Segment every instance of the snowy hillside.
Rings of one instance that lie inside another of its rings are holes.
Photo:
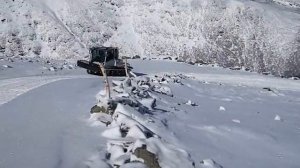
[[[200,61],[208,63],[216,63],[225,67],[242,67],[259,72],[269,72],[281,76],[300,76],[300,60],[299,56],[300,44],[300,6],[298,0],[163,0],[125,0],[108,0],[104,1],[94,0],[2,0],[0,4],[0,57],[8,57],[23,56],[32,57],[37,56],[45,58],[62,59],[75,59],[82,58],[88,55],[87,47],[100,45],[120,47],[122,55],[127,56],[139,55],[145,57],[159,57],[172,56],[187,61]]]
[[[128,78],[110,78],[112,98],[108,101],[102,77],[89,75],[82,69],[59,69],[52,71],[42,68],[46,65],[41,62],[29,62],[25,59],[12,62],[0,59],[0,168],[54,168],[118,168],[143,168],[152,164],[152,168],[176,168],[180,167],[203,168],[251,168],[255,167],[270,168],[280,167],[295,168],[300,167],[299,157],[300,153],[300,112],[300,80],[284,79],[242,71],[232,71],[228,69],[208,66],[194,66],[187,64],[170,61],[152,60],[131,60],[130,64],[134,67],[134,71],[141,76]],[[104,111],[100,107],[106,106],[110,110]]]

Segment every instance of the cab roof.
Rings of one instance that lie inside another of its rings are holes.
[[[118,48],[116,47],[91,47],[90,50],[118,50]]]

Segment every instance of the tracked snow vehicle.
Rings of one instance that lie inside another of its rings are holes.
[[[92,49],[91,47],[89,51],[90,55],[90,59],[89,61],[85,60],[78,60],[77,62],[77,66],[87,69],[87,73],[92,74],[103,76],[103,71],[105,71],[107,76],[126,76],[126,70],[127,68],[127,73],[133,68],[128,64],[119,58],[119,52],[118,48],[114,47],[93,47]],[[103,69],[100,68],[99,63],[103,65]]]

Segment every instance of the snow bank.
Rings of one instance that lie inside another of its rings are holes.
[[[144,166],[168,168],[181,167],[195,167],[194,162],[186,151],[173,144],[160,135],[171,136],[166,127],[161,120],[155,117],[155,114],[162,112],[156,108],[156,96],[152,96],[154,93],[172,97],[171,90],[168,86],[171,83],[178,83],[181,75],[165,75],[161,76],[129,78],[121,82],[113,80],[113,88],[112,99],[108,100],[102,90],[97,96],[98,105],[108,108],[109,104],[118,103],[111,117],[112,118],[112,122],[105,126],[109,127],[101,134],[108,139],[107,146],[107,155],[108,163],[113,166],[127,166],[135,162],[143,163]],[[92,122],[97,122],[93,113],[91,117]],[[125,97],[119,96],[124,94],[128,95]],[[98,123],[102,123],[99,119]]]

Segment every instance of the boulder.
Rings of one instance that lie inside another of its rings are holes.
[[[138,59],[142,58],[138,55],[136,55],[131,58],[133,59]]]
[[[154,154],[148,151],[146,145],[142,145],[142,147],[140,147],[136,149],[135,148],[134,154],[135,156],[144,160],[144,164],[149,168],[160,168],[160,166],[158,162],[157,156]]]
[[[92,107],[90,112],[91,114],[96,113],[107,113],[107,112],[106,108],[102,106],[100,107],[96,105]]]

